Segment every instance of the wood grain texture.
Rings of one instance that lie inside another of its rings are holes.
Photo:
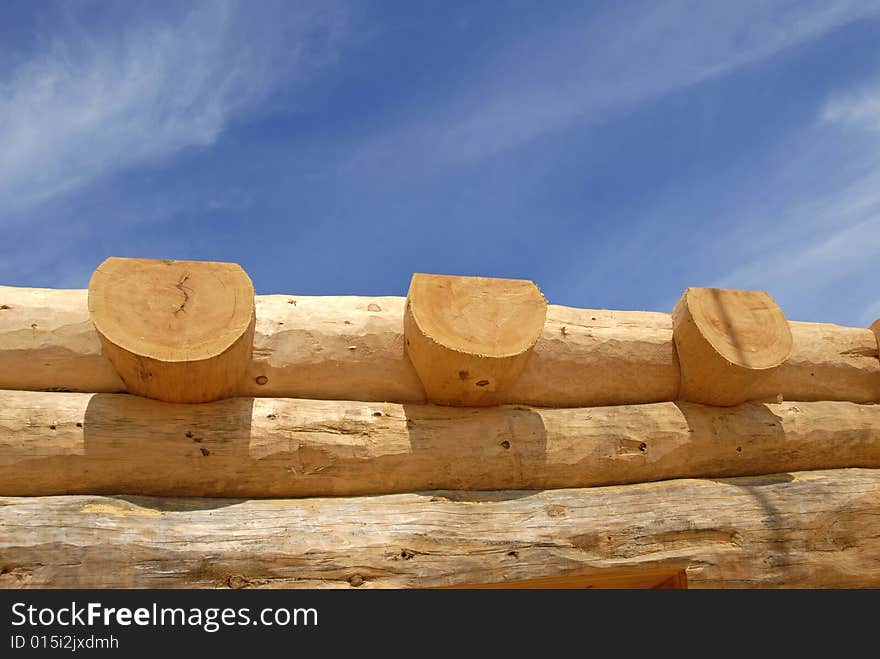
[[[459,277],[415,273],[412,278],[407,299],[404,322],[405,350],[417,372],[430,402],[458,406],[494,406],[519,378],[544,327],[547,313],[547,303],[537,286],[532,281],[478,277]]]
[[[556,488],[642,482],[684,477],[717,477],[841,467],[880,467],[880,406],[837,402],[749,404],[733,408],[712,408],[684,402],[566,409],[507,406],[492,408],[454,408],[426,405],[262,398],[238,398],[201,405],[174,405],[127,395],[21,392],[0,391],[0,495],[28,495],[85,493],[271,497],[380,494],[435,489],[487,490]]]
[[[130,392],[164,401],[184,403],[206,402],[232,396],[237,392],[251,359],[255,317],[253,284],[239,264],[215,262],[122,258],[110,257],[95,270],[89,285],[88,302],[91,321],[100,337],[105,353]]]
[[[793,346],[792,332],[784,314],[770,295],[763,291],[735,290],[711,288],[687,288],[672,312],[673,331],[681,373],[680,398],[709,405],[734,405],[759,398],[773,372],[789,357]]]
[[[121,588],[325,587],[350,588],[440,587],[555,578],[575,579],[587,575],[685,570],[689,587],[767,588],[772,587],[880,587],[880,471],[852,469],[797,473],[729,480],[679,480],[648,484],[580,489],[483,493],[440,492],[369,497],[289,500],[180,499],[86,496],[0,498],[0,586],[15,588],[40,587]]]
[[[404,350],[403,324],[405,305],[404,297],[315,297],[268,295],[256,297],[256,325],[253,356],[238,395],[407,402],[425,402],[425,392]],[[521,375],[499,401],[550,407],[576,407],[676,400],[679,389],[679,366],[673,341],[671,314],[655,312],[592,310],[549,305],[545,326]],[[102,351],[100,341],[89,320],[85,291],[0,287],[0,388],[9,389],[109,392],[124,390],[124,386]],[[793,344],[792,354],[754,394],[761,399],[875,401],[880,400],[880,363],[876,338],[870,329],[791,321]]]
[[[24,288],[0,286],[0,388],[32,390],[68,390],[98,392],[125,391],[125,385],[110,362],[104,354],[100,339],[89,317],[86,289],[66,289]]]

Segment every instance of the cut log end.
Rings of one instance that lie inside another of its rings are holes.
[[[437,403],[457,405],[496,405],[500,394],[513,384],[519,376],[532,349],[542,332],[547,314],[547,303],[537,286],[532,281],[475,277],[461,277],[415,273],[412,279],[407,301],[404,329],[406,350],[424,386],[429,399]]]
[[[765,292],[706,288],[688,288],[673,311],[673,332],[682,374],[681,397],[697,402],[718,405],[734,405],[752,399],[752,394],[771,372],[787,359],[793,348],[792,334],[786,317],[771,296]]]
[[[205,402],[232,394],[246,371],[251,355],[254,326],[254,290],[250,278],[238,264],[227,263],[111,258],[99,265],[90,282],[88,304],[91,319],[101,339],[105,351],[130,392],[171,402]]]
[[[880,348],[880,318],[878,318],[869,328],[873,333],[877,340],[878,344],[878,348]]]
[[[786,317],[770,295],[762,291],[730,290],[711,288],[689,288],[685,294],[687,310],[700,333],[719,355],[736,366],[758,370],[776,367],[788,357],[792,348],[792,337]]]
[[[446,349],[480,356],[498,358],[512,357],[527,351],[535,344],[544,326],[547,304],[538,287],[532,281],[491,278],[417,274],[412,277],[408,300],[413,317],[420,330],[428,337]]]

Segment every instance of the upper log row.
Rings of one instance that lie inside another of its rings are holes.
[[[523,404],[545,407],[572,407],[659,402],[683,399],[727,405],[746,400],[845,400],[862,403],[880,401],[880,367],[877,338],[871,330],[820,323],[786,322],[791,346],[779,367],[756,369],[750,378],[736,377],[746,371],[730,363],[701,359],[699,363],[721,365],[706,371],[715,382],[734,383],[734,389],[713,389],[709,398],[680,363],[671,314],[652,312],[590,310],[548,304],[534,344],[516,367],[521,370],[498,387],[488,384],[478,359],[465,355],[475,366],[454,370],[455,378],[475,389],[492,389],[490,402]],[[400,402],[424,402],[437,398],[427,395],[414,363],[428,373],[438,363],[449,372],[450,365],[427,348],[406,351],[407,298],[397,297],[317,297],[262,295],[255,297],[255,323],[251,324],[253,347],[244,372],[224,395]],[[117,392],[133,390],[119,375],[90,317],[87,291],[0,287],[0,389]],[[149,378],[153,367],[145,360],[135,362],[136,371]],[[202,380],[211,380],[211,371],[195,370]],[[780,332],[778,318],[773,331]],[[468,399],[464,404],[483,404]],[[690,342],[699,346],[700,336]]]

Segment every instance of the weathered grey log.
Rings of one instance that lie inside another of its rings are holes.
[[[178,496],[237,496],[260,497],[378,494],[437,489],[489,490],[554,488],[642,482],[685,477],[717,477],[841,467],[880,467],[880,406],[838,402],[751,404],[726,409],[681,403],[558,409],[512,406],[477,408],[264,398],[238,398],[201,405],[169,404],[129,395],[0,391],[0,495],[22,495],[118,493]]]
[[[0,498],[0,587],[343,587],[442,587],[547,579],[574,584],[609,573],[630,575],[685,572],[690,587],[880,587],[880,470],[834,470],[726,480],[690,480],[585,489],[483,493],[444,492],[370,497],[290,500],[172,499],[88,496]]]
[[[425,402],[424,390],[404,350],[403,322],[406,299],[402,297],[312,297],[266,295],[256,297],[256,324],[253,358],[238,395],[406,402]],[[559,407],[644,403],[676,400],[679,392],[679,367],[673,342],[671,316],[666,313],[577,309],[549,304],[546,325],[522,373],[500,402]],[[0,287],[0,389],[114,392],[125,387],[101,349],[100,341],[89,319],[85,291]],[[818,323],[790,322],[794,345],[791,355],[755,395],[761,399],[880,401],[880,362],[876,338],[871,330]]]

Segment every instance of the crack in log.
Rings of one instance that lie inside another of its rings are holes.
[[[178,309],[174,311],[174,315],[176,315],[180,312],[185,310],[186,305],[189,300],[189,295],[188,291],[192,291],[192,289],[185,286],[186,283],[189,278],[189,274],[187,273],[182,275],[175,287],[183,294],[184,298]]]
[[[878,353],[878,350],[867,347],[857,347],[838,352],[840,355],[846,357],[850,356],[863,357],[876,357]]]

